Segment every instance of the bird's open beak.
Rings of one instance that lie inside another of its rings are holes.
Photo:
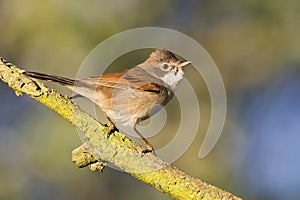
[[[190,64],[192,61],[186,61],[182,63],[180,63],[178,67],[181,68],[185,66]]]

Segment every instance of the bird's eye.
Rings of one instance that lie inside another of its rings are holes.
[[[169,65],[167,63],[163,63],[161,66],[161,69],[165,71],[167,71],[169,69]]]

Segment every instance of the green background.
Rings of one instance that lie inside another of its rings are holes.
[[[85,1],[51,0],[44,1],[30,0],[25,1],[9,0],[0,0],[0,55],[22,68],[71,77],[75,76],[80,64],[86,56],[98,43],[119,32],[138,27],[153,26],[170,28],[188,35],[200,43],[209,53],[217,65],[223,78],[228,98],[228,111],[224,130],[217,144],[211,153],[203,159],[198,159],[198,152],[210,119],[210,99],[205,84],[201,78],[195,80],[193,68],[186,69],[186,78],[190,81],[197,92],[201,113],[201,119],[198,133],[192,144],[182,157],[175,162],[175,166],[194,176],[245,198],[270,199],[286,194],[285,198],[300,198],[300,193],[294,188],[300,188],[299,177],[295,169],[295,175],[287,179],[286,173],[290,167],[299,165],[298,144],[299,136],[289,135],[288,127],[278,134],[286,135],[287,145],[277,149],[278,155],[286,148],[290,148],[288,141],[295,141],[290,154],[294,159],[271,163],[264,159],[269,164],[268,168],[280,177],[274,181],[265,173],[259,170],[268,165],[263,163],[255,168],[251,167],[253,163],[260,162],[258,158],[247,159],[248,151],[257,150],[257,142],[248,139],[256,130],[250,131],[252,125],[247,126],[248,122],[256,116],[241,119],[245,113],[252,114],[248,110],[253,99],[268,90],[269,86],[276,82],[273,95],[282,89],[280,80],[285,79],[289,80],[289,73],[297,80],[299,76],[300,44],[300,2],[295,0],[282,1],[278,0],[268,1],[235,0],[223,1],[198,1],[194,0],[180,1],[141,1],[135,0],[127,1],[89,0]],[[0,199],[150,199],[170,199],[169,197],[138,181],[125,173],[108,168],[102,174],[84,169],[78,169],[71,161],[71,150],[82,144],[75,128],[53,112],[26,96],[16,97],[13,91],[0,82]],[[138,53],[131,56],[123,56],[110,67],[109,71],[119,71],[145,60],[145,53]],[[161,134],[150,139],[155,147],[161,147],[171,139],[174,127],[170,118],[165,128],[169,134]],[[259,107],[251,106],[252,110],[263,109],[277,97],[269,96],[265,98],[266,106]],[[283,140],[273,139],[271,128],[268,137],[276,149]],[[175,99],[166,108],[171,112],[178,105]],[[290,105],[287,113],[299,111],[299,106]],[[261,127],[265,125],[263,116],[259,124],[253,120],[254,126]],[[71,93],[58,86],[47,84],[67,94]],[[294,82],[294,93],[299,93],[299,82]],[[277,171],[276,166],[284,163],[284,167]],[[267,142],[260,145],[264,147],[271,143]],[[269,153],[262,149],[259,153]],[[279,112],[277,114],[285,119]]]

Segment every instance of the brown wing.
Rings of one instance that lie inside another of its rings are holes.
[[[157,93],[160,93],[162,85],[161,86],[162,82],[156,78],[154,82],[152,77],[145,77],[145,73],[144,76],[140,76],[140,73],[136,73],[136,69],[135,71],[129,70],[125,70],[127,71],[117,73],[107,74],[103,74],[97,77],[91,77],[83,79],[81,81],[89,85],[94,86],[94,88],[101,89],[104,87],[108,87],[114,89],[125,89],[132,88],[145,91]]]

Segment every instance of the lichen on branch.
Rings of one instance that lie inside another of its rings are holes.
[[[24,71],[18,68],[14,65],[0,58],[0,79],[13,89],[18,96],[23,93],[48,107],[60,115],[84,133],[83,136],[85,141],[84,146],[84,151],[90,155],[89,160],[81,160],[80,162],[91,164],[104,160],[111,163],[140,180],[169,195],[177,199],[241,199],[223,190],[190,176],[162,160],[152,153],[148,153],[142,156],[141,155],[143,148],[139,146],[124,135],[116,131],[108,137],[107,132],[109,128],[103,125],[83,111],[77,106],[66,96],[46,87],[41,83],[28,77],[23,74]]]

